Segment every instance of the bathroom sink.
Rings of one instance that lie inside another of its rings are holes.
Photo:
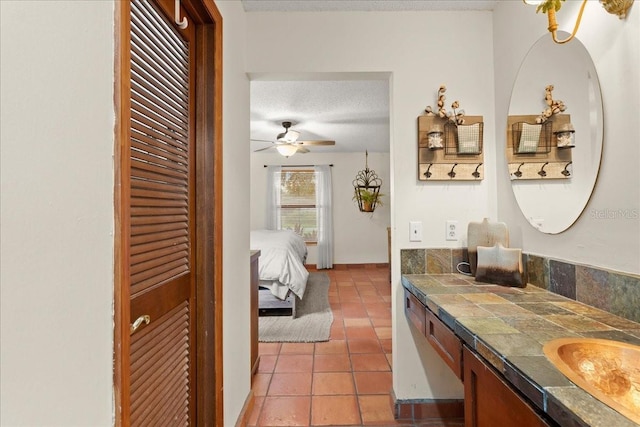
[[[575,384],[589,393],[596,398],[640,425],[640,346],[625,343],[611,340],[583,338],[561,338],[550,341],[544,345],[543,350],[548,359],[567,377]]]

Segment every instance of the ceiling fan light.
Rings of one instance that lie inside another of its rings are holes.
[[[297,152],[297,147],[293,145],[287,144],[280,144],[282,145],[277,145],[276,148],[279,153],[280,154],[285,157],[289,157]]]
[[[292,143],[296,141],[300,134],[299,132],[291,130],[287,130],[286,132],[278,134],[277,139],[278,141],[283,142]]]

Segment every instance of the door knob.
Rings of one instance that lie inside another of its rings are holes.
[[[141,323],[149,324],[151,319],[149,315],[142,315],[136,319],[130,327],[130,334],[132,334],[143,324]]]

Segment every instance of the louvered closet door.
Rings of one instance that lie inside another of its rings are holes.
[[[129,243],[130,321],[132,325],[129,356],[130,424],[136,426],[194,426],[195,312],[193,260],[194,246],[194,195],[193,126],[191,101],[193,94],[190,60],[189,33],[177,30],[159,5],[150,0],[131,1],[130,62],[131,85],[130,156],[130,228]]]

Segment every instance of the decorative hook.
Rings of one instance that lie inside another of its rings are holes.
[[[472,174],[475,178],[479,178],[480,177],[480,173],[478,171],[479,167],[484,163],[479,163],[475,169],[475,170]]]
[[[569,161],[565,166],[563,171],[561,171],[562,175],[566,176],[564,177],[569,177],[571,174],[571,172],[567,169],[570,164],[571,166],[572,162],[573,161]]]
[[[514,174],[515,176],[519,178],[522,177],[523,172],[519,169],[526,163],[522,162],[518,167],[517,171]]]
[[[181,21],[180,16],[180,4],[181,0],[175,0],[174,19],[175,23],[179,28],[183,30],[187,28],[188,24],[187,18],[185,16]]]
[[[448,171],[448,176],[451,176],[449,177],[454,178],[456,175],[455,171],[454,173],[454,169],[458,164],[459,163],[455,163],[452,167],[450,171],[449,173]]]
[[[433,165],[433,163],[430,163],[428,167],[426,173],[425,171],[424,175],[427,179],[431,177],[432,176],[432,172],[431,174],[430,169]]]
[[[549,164],[549,162],[545,162],[538,173],[541,177],[545,177],[547,175],[546,171],[544,171],[545,166]]]

